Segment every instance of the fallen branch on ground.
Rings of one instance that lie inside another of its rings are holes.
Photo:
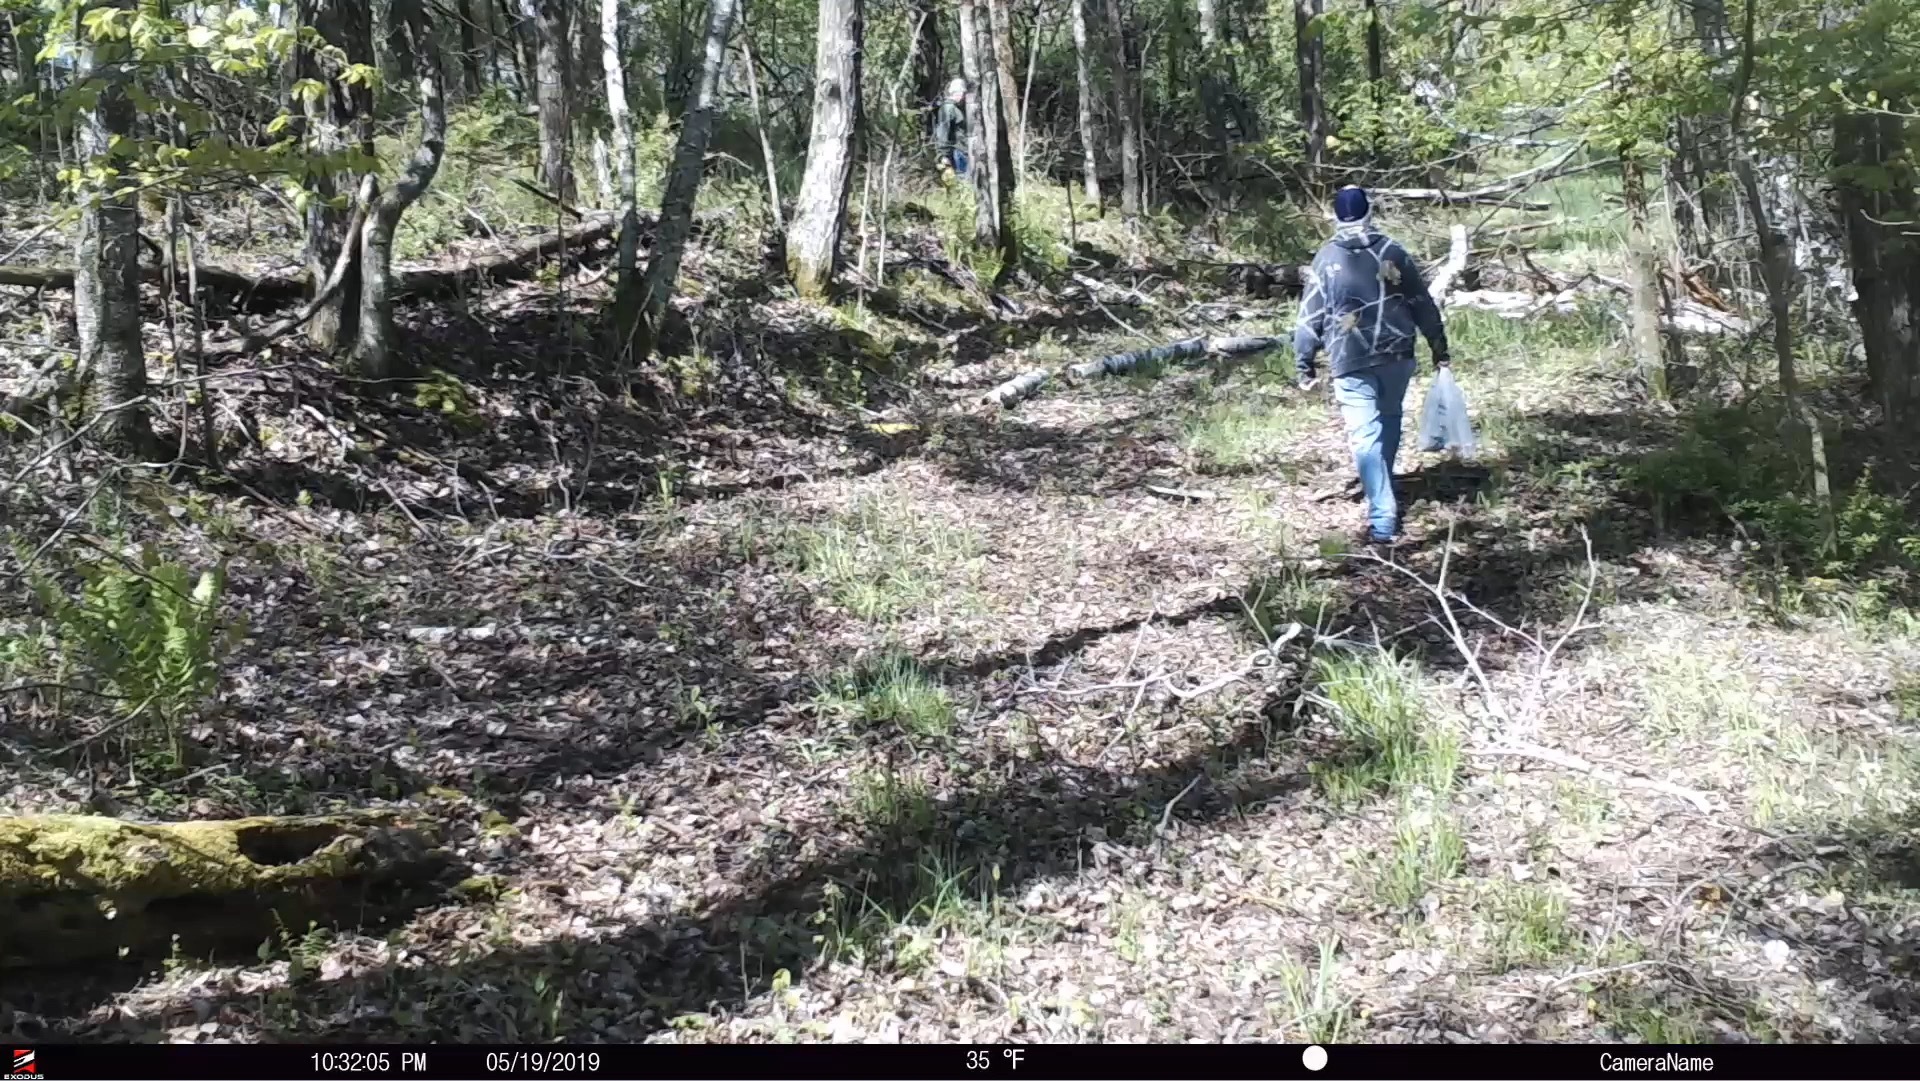
[[[1175,683],[1176,675],[1159,669],[1143,679],[1100,684],[1071,689],[1053,688],[1035,688],[1022,692],[1028,694],[1051,694],[1074,698],[1116,690],[1141,691],[1159,685],[1175,698],[1186,701],[1214,693],[1270,665],[1277,659],[1282,648],[1306,631],[1302,624],[1293,621],[1267,645],[1249,654],[1239,667],[1216,675],[1194,686],[1182,687]]]
[[[1454,190],[1438,188],[1377,188],[1375,194],[1399,200],[1433,202],[1445,205],[1497,205],[1523,210],[1542,211],[1550,209],[1550,203],[1513,200],[1511,196],[1566,171],[1568,164],[1582,147],[1576,143],[1567,147],[1562,154],[1548,162],[1490,185],[1468,190]]]
[[[1510,756],[1523,757],[1594,776],[1612,784],[1640,788],[1670,796],[1687,803],[1703,815],[1711,812],[1711,804],[1706,794],[1694,789],[1658,779],[1604,767],[1572,754],[1536,744],[1524,742],[1501,742],[1491,745],[1467,747],[1468,753],[1485,756]]]
[[[1041,368],[1029,370],[990,389],[981,396],[979,403],[1007,408],[1035,395],[1059,375],[1078,380],[1130,372],[1145,364],[1203,357],[1225,357],[1249,355],[1271,349],[1281,344],[1280,337],[1196,337],[1141,350],[1104,356],[1059,370]]]
[[[1218,493],[1207,490],[1185,489],[1148,484],[1144,486],[1145,490],[1153,494],[1175,499],[1199,501],[1209,501],[1221,498]]]
[[[1614,783],[1663,793],[1687,802],[1704,814],[1711,810],[1706,794],[1666,781],[1607,768],[1527,738],[1521,733],[1536,727],[1549,698],[1545,689],[1555,660],[1573,635],[1600,626],[1584,621],[1597,583],[1598,567],[1587,531],[1580,529],[1587,562],[1587,576],[1581,600],[1571,622],[1554,638],[1513,626],[1446,587],[1454,545],[1451,519],[1437,578],[1430,583],[1412,569],[1371,552],[1368,558],[1408,578],[1433,598],[1440,611],[1440,618],[1430,620],[1441,627],[1479,689],[1486,709],[1503,727],[1491,742],[1467,747],[1475,755],[1524,757],[1601,777]],[[1509,705],[1494,687],[1479,659],[1480,648],[1471,644],[1455,609],[1456,604],[1504,634],[1530,645],[1537,659],[1534,673],[1517,709]]]

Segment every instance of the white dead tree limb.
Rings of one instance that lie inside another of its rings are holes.
[[[1453,224],[1450,229],[1450,246],[1448,256],[1439,268],[1432,273],[1429,282],[1429,293],[1437,307],[1446,307],[1454,284],[1465,269],[1469,253],[1469,238],[1466,226],[1462,224]]]
[[[1511,625],[1448,587],[1447,581],[1454,545],[1451,520],[1438,574],[1431,583],[1410,568],[1372,552],[1366,557],[1409,579],[1434,599],[1440,614],[1430,620],[1444,631],[1478,688],[1487,711],[1501,726],[1491,741],[1467,746],[1469,754],[1486,757],[1519,757],[1594,776],[1618,786],[1643,789],[1678,799],[1703,814],[1711,813],[1711,802],[1706,793],[1631,769],[1615,769],[1545,745],[1528,737],[1552,697],[1547,690],[1555,661],[1573,635],[1602,626],[1586,622],[1599,570],[1588,533],[1581,530],[1587,565],[1587,577],[1579,605],[1571,621],[1555,637]],[[1459,614],[1462,610],[1494,627],[1499,633],[1528,645],[1535,659],[1533,674],[1515,707],[1494,686],[1479,658],[1481,648],[1470,641]]]
[[[1542,211],[1550,209],[1550,204],[1534,201],[1517,201],[1512,198],[1515,194],[1578,167],[1569,164],[1582,147],[1577,143],[1566,148],[1561,154],[1545,163],[1492,184],[1473,189],[1457,190],[1438,188],[1377,188],[1375,194],[1393,199],[1437,203],[1444,205],[1499,205],[1521,210]]]

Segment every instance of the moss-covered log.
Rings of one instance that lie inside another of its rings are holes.
[[[191,956],[217,948],[255,946],[286,929],[298,935],[314,921],[326,925],[368,922],[418,903],[453,863],[430,824],[381,813],[146,824],[92,816],[49,815],[0,819],[0,969],[166,955],[175,946]]]

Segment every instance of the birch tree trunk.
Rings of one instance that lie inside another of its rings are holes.
[[[622,361],[624,349],[632,337],[633,323],[638,316],[639,280],[637,254],[638,248],[637,183],[632,119],[625,85],[622,40],[621,0],[600,0],[600,25],[604,76],[609,119],[612,132],[615,209],[619,218],[613,310],[614,317],[609,360]]]
[[[737,0],[710,0],[702,64],[698,85],[681,118],[681,128],[665,186],[653,254],[646,271],[631,353],[634,364],[645,362],[656,343],[660,321],[673,290],[692,223],[695,202],[704,174],[705,156],[727,52],[727,46],[738,8]]]
[[[391,268],[394,233],[403,214],[426,191],[444,158],[447,118],[441,55],[429,29],[423,0],[392,0],[389,17],[391,51],[408,67],[414,67],[422,131],[405,173],[390,189],[375,198],[361,235],[363,269],[359,305],[359,326],[354,355],[357,368],[365,378],[380,379],[394,375],[397,349],[393,310]]]
[[[998,99],[1003,128],[1008,127],[1017,110],[1020,97],[1007,0],[986,0],[989,16],[992,44],[992,56],[997,78]],[[1016,155],[1020,153],[1011,136],[1008,143]],[[1017,178],[1008,177],[1010,183]]]
[[[1079,136],[1083,159],[1084,191],[1097,213],[1103,212],[1098,156],[1096,150],[1094,95],[1084,0],[1071,0],[1070,20],[1075,50]]]
[[[863,0],[820,0],[816,39],[815,90],[807,160],[787,237],[788,271],[800,296],[819,300],[827,295],[835,272],[849,194],[853,161],[861,122],[861,54],[863,47]]]
[[[576,194],[570,159],[570,126],[567,65],[568,28],[566,14],[566,0],[522,0],[523,14],[533,29],[536,45],[536,58],[533,88],[538,110],[541,181],[548,190],[563,200],[572,202]]]
[[[139,306],[138,207],[136,194],[116,192],[117,178],[90,179],[82,199],[75,267],[75,309],[78,334],[77,376],[87,395],[87,412],[98,421],[99,441],[114,450],[145,455],[158,446],[143,399],[147,388]],[[94,89],[97,96],[78,118],[77,149],[80,161],[90,167],[112,167],[116,140],[132,140],[136,113],[129,89],[128,45],[122,40],[96,41],[84,33],[75,73],[77,81]],[[91,9],[132,9],[135,0],[95,0]]]
[[[1324,13],[1324,0],[1294,0],[1295,55],[1299,92],[1299,119],[1306,138],[1306,155],[1309,162],[1317,166],[1324,161],[1326,145],[1326,116],[1321,81],[1324,64],[1324,37],[1314,19]]]
[[[1140,134],[1134,102],[1133,80],[1128,69],[1125,40],[1125,22],[1119,0],[1104,0],[1115,110],[1121,131],[1120,161],[1122,177],[1121,210],[1126,218],[1138,217],[1142,209]]]
[[[371,87],[364,84],[348,85],[314,51],[302,48],[298,62],[301,77],[317,80],[328,88],[324,99],[304,105],[308,144],[314,155],[336,155],[350,148],[359,152],[370,170],[374,150],[372,124],[374,104]],[[358,188],[355,172],[339,174],[320,169],[309,173],[306,186],[315,193],[306,210],[305,258],[311,290],[324,283],[348,240],[347,234],[355,208],[328,205],[335,196]],[[369,6],[349,0],[303,0],[299,22],[312,28],[330,44],[342,49],[346,63],[373,63],[374,55]],[[318,309],[304,330],[309,341],[318,348],[331,352],[350,345],[357,336],[361,270],[357,257],[350,263],[341,289]]]

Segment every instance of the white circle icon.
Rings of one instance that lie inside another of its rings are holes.
[[[1302,1059],[1304,1066],[1311,1071],[1321,1071],[1328,1063],[1328,1053],[1325,1048],[1317,1045],[1307,1046],[1303,1052]]]

